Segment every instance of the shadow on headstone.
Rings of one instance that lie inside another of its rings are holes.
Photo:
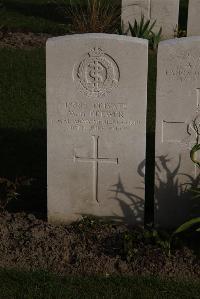
[[[196,187],[199,185],[200,178],[198,176],[195,178],[187,174],[178,172],[180,168],[181,162],[181,154],[177,165],[173,170],[169,169],[168,164],[170,162],[170,158],[167,156],[162,156],[156,157],[155,174],[157,183],[155,186],[155,198],[156,222],[159,226],[170,227],[170,226],[174,228],[179,225],[192,218],[199,216],[200,206],[200,200],[197,198],[193,198],[193,195],[190,189],[191,186]],[[187,183],[180,184],[179,180],[180,176],[185,176],[187,179]],[[177,223],[171,223],[172,220],[176,222]]]
[[[114,196],[110,198],[117,201],[119,201],[118,202],[123,214],[123,217],[117,217],[116,220],[121,220],[121,222],[128,220],[131,222],[138,223],[136,222],[141,222],[141,219],[143,219],[144,207],[144,200],[140,197],[135,194],[129,192],[125,187],[119,174],[118,182],[112,187],[114,188],[108,191],[114,192]],[[128,201],[129,199],[130,204],[127,204],[123,199],[122,201],[121,196],[125,197]]]
[[[84,217],[95,217],[95,218],[103,221],[104,222],[108,223],[110,222],[119,224],[124,223],[130,225],[133,223],[138,223],[142,224],[142,222],[144,214],[144,203],[145,205],[144,199],[139,196],[136,194],[130,192],[126,188],[124,184],[120,175],[119,174],[118,181],[112,187],[109,191],[113,194],[108,200],[112,200],[117,201],[121,210],[122,216],[119,216],[114,213],[110,216],[104,216],[100,217],[87,214],[81,215]],[[144,174],[143,170],[145,166],[145,161],[142,161],[138,166],[138,173],[141,178],[144,178],[145,174]],[[142,189],[137,187],[134,189]],[[134,186],[134,181],[133,184]]]

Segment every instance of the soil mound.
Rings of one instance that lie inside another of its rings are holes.
[[[143,237],[143,228],[132,229],[122,225],[118,226],[105,224],[99,224],[92,220],[86,220],[69,226],[65,225],[53,225],[41,220],[35,218],[35,216],[22,213],[11,214],[4,213],[0,215],[0,267],[7,268],[16,268],[22,270],[45,270],[60,274],[89,275],[101,274],[106,275],[114,274],[119,275],[147,274],[152,275],[189,277],[200,278],[200,259],[190,249],[184,248],[174,251],[170,258],[163,251],[158,245],[148,242]],[[130,247],[130,235],[132,239]]]

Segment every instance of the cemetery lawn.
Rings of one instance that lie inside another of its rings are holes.
[[[80,299],[98,298],[100,299],[105,298],[112,299],[116,298],[123,299],[133,298],[142,299],[150,298],[154,299],[159,298],[168,299],[189,299],[187,298],[196,299],[200,297],[200,282],[196,281],[188,280],[183,281],[170,279],[165,279],[154,277],[119,277],[68,277],[61,277],[46,273],[47,272],[21,272],[13,270],[0,270],[0,277],[1,282],[0,287],[0,299],[11,299],[15,298],[24,299],[46,299],[44,298],[67,299],[73,298]]]
[[[27,1],[19,0],[7,0],[2,2],[0,9],[0,22],[1,26],[9,29],[9,31],[29,31],[37,33],[38,32],[57,34],[62,34],[67,33],[66,16],[62,9],[60,7],[60,3],[62,3],[62,0],[50,1],[46,0],[25,0]]]
[[[10,128],[23,130],[40,129],[44,129],[46,125],[46,120],[45,113],[46,115],[45,84],[45,49],[35,49],[30,51],[17,49],[8,49],[4,48],[0,50],[0,76],[1,98],[1,104],[2,102],[0,113],[0,128]]]
[[[20,177],[28,178],[33,182],[25,187],[20,192],[20,199],[16,204],[16,208],[12,211],[18,211],[23,210],[42,215],[46,214],[46,202],[47,198],[46,191],[46,109],[45,82],[45,50],[43,49],[26,50],[14,49],[0,49],[0,84],[1,98],[0,121],[0,141],[1,145],[0,150],[1,162],[0,177],[9,179],[13,181]]]
[[[63,3],[65,3],[65,6],[69,4],[70,0],[2,0],[0,3],[0,27],[5,27],[12,31],[29,31],[37,33],[40,32],[46,33],[50,33],[55,35],[64,34],[69,31],[67,14],[65,12],[62,8]],[[180,25],[182,29],[186,29],[187,11],[188,0],[180,0],[181,4]],[[74,3],[81,0],[71,0],[71,2]],[[118,0],[114,0],[115,3]]]

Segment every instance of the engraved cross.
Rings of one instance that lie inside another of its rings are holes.
[[[186,121],[169,121],[163,120],[162,123],[162,143],[166,142],[180,144],[186,144],[189,146],[189,150],[196,142],[197,138],[197,133],[194,128],[193,123],[189,123]],[[200,110],[200,88],[196,88],[196,99],[197,99],[195,112],[197,117]],[[185,139],[185,134],[188,133],[188,137],[191,136],[189,139],[192,137],[192,139],[188,143]],[[195,166],[195,176],[197,176],[197,166]],[[192,122],[195,119],[191,119]],[[178,134],[174,133],[178,132]]]
[[[99,204],[98,193],[98,179],[99,173],[98,169],[99,163],[103,163],[118,164],[118,158],[100,158],[99,155],[99,136],[92,136],[93,140],[93,157],[81,157],[74,155],[74,162],[79,162],[92,163],[93,165],[93,195],[94,201],[98,202]]]

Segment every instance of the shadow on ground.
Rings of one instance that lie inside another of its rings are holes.
[[[43,18],[51,21],[58,22],[65,22],[69,19],[66,13],[67,6],[62,4],[59,4],[55,2],[49,2],[42,4],[32,3],[24,1],[16,1],[8,0],[3,2],[3,5],[5,9],[9,11],[13,11],[17,12],[26,16],[31,16]]]
[[[27,131],[11,129],[0,129],[0,154],[1,160],[0,173],[0,177],[8,179],[12,181],[19,180],[26,180],[30,181],[30,184],[21,185],[18,190],[19,195],[17,200],[12,200],[8,206],[9,212],[24,212],[31,213],[40,218],[46,219],[47,192],[46,189],[47,184],[46,181],[46,170],[47,166],[46,161],[46,130],[33,130]]]

